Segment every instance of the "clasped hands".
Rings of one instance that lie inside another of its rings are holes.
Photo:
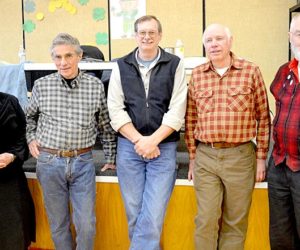
[[[150,136],[143,136],[134,142],[135,144],[134,148],[137,154],[146,159],[152,159],[156,158],[160,155],[160,151],[158,146],[157,145]]]

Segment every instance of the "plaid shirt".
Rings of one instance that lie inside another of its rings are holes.
[[[193,69],[191,79],[189,84],[188,101],[186,117],[186,127],[185,138],[191,159],[195,159],[195,154],[197,141],[206,142],[222,142],[235,143],[246,142],[256,137],[257,145],[256,157],[260,159],[266,159],[268,149],[269,139],[270,118],[266,91],[263,79],[259,68],[252,63],[236,57],[231,52],[232,60],[231,65],[224,75],[220,76],[215,70],[210,62],[201,65]]]
[[[274,130],[273,128],[274,149],[272,154],[276,165],[277,165],[286,160],[286,165],[293,171],[300,171],[300,150],[299,146],[300,130],[300,96],[298,72],[298,61],[294,58],[292,61],[281,66],[276,75],[270,87],[270,89],[276,101],[276,114],[273,123]]]
[[[81,72],[71,83],[71,89],[57,72],[39,79],[35,81],[30,101],[26,109],[27,129],[27,141],[29,144],[32,140],[36,139],[41,147],[64,150],[71,150],[85,148],[94,146],[97,134],[97,125],[99,128],[100,138],[103,144],[103,149],[108,163],[114,163],[116,147],[116,138],[115,133],[111,127],[107,107],[103,84],[97,78]]]

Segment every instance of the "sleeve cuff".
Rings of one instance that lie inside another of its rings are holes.
[[[262,150],[263,149],[258,149],[256,152],[256,157],[257,159],[261,159],[266,160],[267,159],[268,151]]]
[[[131,122],[131,120],[129,116],[125,115],[121,117],[119,117],[121,118],[117,120],[119,121],[111,121],[110,123],[112,128],[117,132],[118,132],[121,127],[126,124]]]
[[[164,116],[162,122],[162,124],[167,126],[170,127],[176,131],[179,131],[183,125],[184,123],[184,121],[181,121],[177,119],[176,121],[173,119],[167,118],[169,117]]]

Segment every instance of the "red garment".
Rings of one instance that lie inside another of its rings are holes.
[[[186,128],[185,137],[191,160],[195,158],[196,144],[197,141],[206,142],[224,142],[235,143],[246,142],[256,137],[257,145],[257,150],[256,155],[258,159],[266,159],[268,149],[270,120],[267,96],[265,85],[259,68],[254,64],[243,59],[238,58],[231,53],[232,61],[227,71],[221,77],[214,69],[210,62],[199,66],[193,70],[189,86],[188,101],[186,117]]]
[[[276,114],[273,123],[273,138],[275,143],[274,146],[273,155],[275,163],[275,166],[286,160],[286,165],[293,171],[299,171],[300,169],[300,96],[298,72],[298,61],[294,58],[292,61],[285,64],[280,67],[270,87],[271,92],[275,98],[276,104]]]

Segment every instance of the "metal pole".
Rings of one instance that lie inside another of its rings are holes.
[[[24,4],[23,0],[21,0],[22,12],[22,27],[21,25],[22,29],[22,38],[23,40],[22,41],[24,51],[26,49],[25,46],[25,32],[23,28],[24,22]]]
[[[110,22],[110,0],[108,0],[108,37],[109,45],[108,43],[109,49],[109,61],[111,61],[111,37]]]
[[[204,31],[206,26],[206,4],[205,0],[202,0],[202,35]],[[203,52],[204,53],[202,53],[205,58],[206,54],[205,50],[204,45],[202,46]]]

